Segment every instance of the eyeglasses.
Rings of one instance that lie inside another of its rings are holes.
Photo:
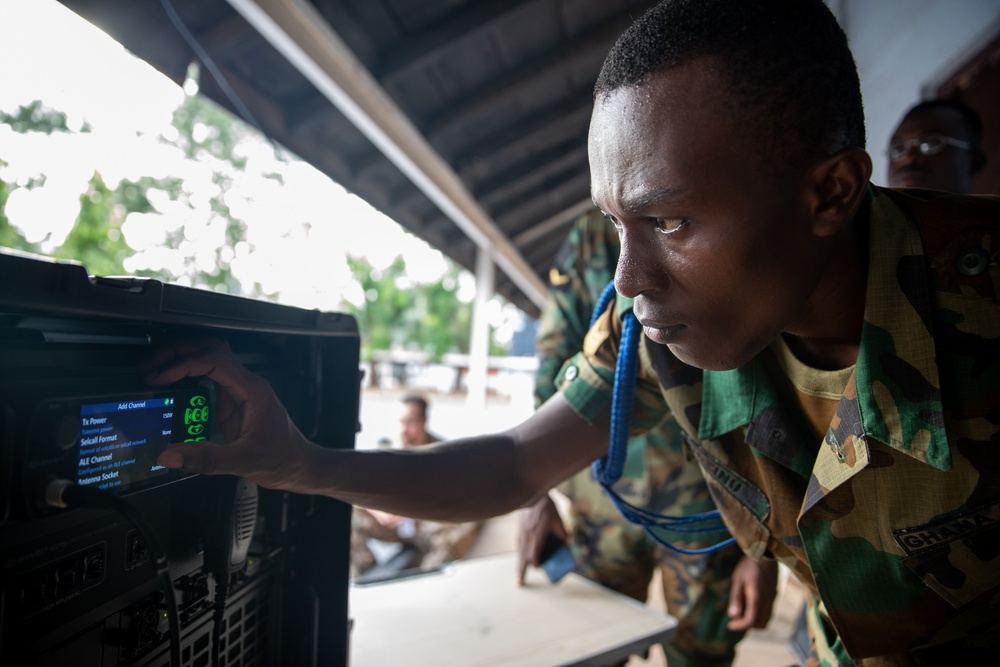
[[[910,139],[892,142],[887,151],[888,158],[894,162],[901,160],[912,150],[916,149],[921,156],[928,156],[937,154],[950,145],[962,149],[969,149],[972,144],[938,133],[931,133],[915,139]]]

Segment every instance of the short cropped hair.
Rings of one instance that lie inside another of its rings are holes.
[[[915,112],[927,109],[953,109],[960,115],[962,123],[968,133],[968,138],[973,147],[977,149],[981,147],[983,128],[982,120],[977,112],[965,104],[956,100],[948,99],[931,99],[916,104],[907,111],[904,118]]]
[[[427,400],[422,396],[415,394],[408,394],[402,398],[402,403],[407,404],[412,404],[417,406],[422,419],[426,422],[428,417],[429,405]]]
[[[778,160],[781,168],[821,155],[830,155],[846,147],[865,147],[865,128],[861,89],[856,67],[842,28],[822,0],[665,0],[641,16],[619,39],[607,56],[595,86],[595,99],[626,86],[642,86],[654,73],[703,57],[715,57],[732,87],[731,104],[748,133],[761,138],[761,153]]]

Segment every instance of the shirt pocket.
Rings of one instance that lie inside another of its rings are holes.
[[[1000,498],[988,504],[955,513],[929,523],[893,531],[893,538],[906,554],[902,562],[923,580],[926,585],[955,607],[960,607],[1000,587]]]

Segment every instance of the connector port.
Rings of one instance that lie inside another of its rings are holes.
[[[127,534],[126,539],[126,548],[125,567],[130,570],[142,566],[150,560],[150,550],[146,542],[138,531],[134,530],[130,530]]]

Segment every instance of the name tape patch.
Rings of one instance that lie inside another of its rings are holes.
[[[966,511],[959,515],[917,526],[904,528],[893,531],[893,536],[897,544],[910,556],[940,547],[956,540],[969,538],[1000,524],[1000,501]]]
[[[770,513],[770,504],[764,492],[750,481],[726,467],[718,460],[685,433],[685,438],[703,470],[709,477],[726,490],[733,496],[762,523],[766,521]]]

